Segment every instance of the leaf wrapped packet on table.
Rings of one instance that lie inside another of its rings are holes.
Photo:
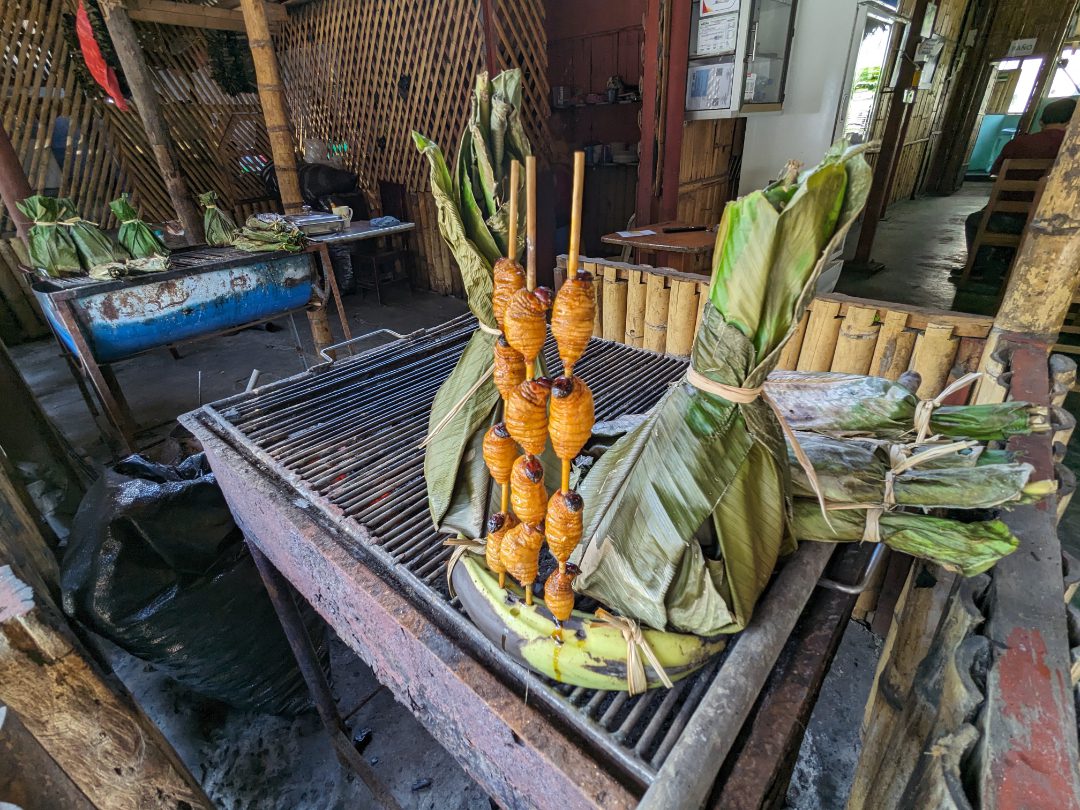
[[[29,258],[34,267],[50,277],[80,275],[84,272],[76,245],[68,229],[60,225],[68,208],[58,199],[35,194],[17,203],[18,209],[33,223],[29,230]]]
[[[120,223],[118,238],[120,244],[134,259],[145,259],[153,256],[168,257],[169,251],[165,244],[145,222],[139,218],[139,214],[131,204],[129,194],[125,193],[119,198],[111,202],[109,207]]]
[[[113,241],[93,223],[82,218],[78,213],[73,201],[63,197],[59,202],[62,219],[61,223],[70,235],[84,269],[93,277],[95,268],[100,266],[124,261],[130,257],[127,250]]]
[[[206,243],[211,246],[218,247],[232,246],[237,233],[238,227],[230,215],[217,206],[217,192],[209,191],[199,195],[199,203],[204,206],[204,228]]]
[[[300,229],[281,215],[268,213],[249,216],[243,228],[237,234],[232,244],[238,249],[249,252],[268,252],[277,251],[300,252],[306,247],[307,239]]]
[[[587,513],[575,589],[650,627],[707,636],[744,629],[781,555],[796,548],[784,427],[762,394],[763,385],[814,290],[816,279],[864,206],[872,175],[860,148],[837,144],[832,148],[819,165],[799,175],[798,166],[790,163],[779,181],[727,205],[718,230],[709,304],[705,306],[687,375],[671,387],[642,423],[616,442],[595,464],[580,487]],[[696,535],[706,528],[716,535],[716,548],[708,553]]]
[[[492,358],[499,331],[492,302],[494,264],[508,254],[510,161],[523,161],[532,151],[520,121],[521,75],[517,69],[503,72],[490,81],[486,72],[477,76],[470,120],[461,140],[453,173],[437,143],[413,131],[414,144],[429,159],[431,187],[438,209],[440,231],[460,268],[470,308],[480,323],[451,374],[436,395],[430,417],[424,467],[430,515],[439,531],[460,533],[467,537],[483,537],[491,483],[481,450],[485,430],[493,424],[501,396],[494,382]],[[547,470],[558,476],[557,458]],[[519,227],[521,246],[526,228]],[[524,205],[518,215],[523,227]]]
[[[162,256],[153,256],[142,259],[129,259],[122,262],[112,262],[99,265],[93,268],[89,273],[90,277],[96,280],[109,280],[149,273],[154,273],[166,271],[169,266],[167,258]]]
[[[918,431],[915,421],[920,412],[920,401],[908,386],[881,378],[850,374],[826,372],[775,371],[767,377],[766,391],[795,430],[826,432],[835,435],[868,435],[880,438],[895,438]],[[929,419],[927,432],[932,435],[983,441],[1003,440],[1012,436],[1047,431],[1051,428],[1048,408],[1024,402],[1011,402],[971,405],[949,405],[929,403],[923,406]]]

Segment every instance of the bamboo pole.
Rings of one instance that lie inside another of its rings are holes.
[[[642,348],[644,341],[644,327],[647,284],[645,274],[639,269],[629,270],[627,285],[625,328],[623,342],[628,345],[638,348]]]
[[[627,325],[627,307],[628,285],[627,280],[618,278],[618,267],[604,267],[603,272],[603,283],[602,287],[603,295],[603,337],[614,342],[623,342],[625,338]]]
[[[569,245],[567,268],[567,281],[572,281],[578,272],[580,249],[580,237],[582,214],[582,206],[584,175],[584,151],[575,151],[573,161],[573,175]],[[561,462],[561,472],[560,487],[563,494],[569,493],[570,489],[571,458],[563,458]]]
[[[203,221],[180,167],[158,99],[156,90],[133,24],[120,0],[104,0],[100,6],[105,23],[139,113],[149,146],[165,184],[170,199],[184,229],[186,242],[190,245],[199,244],[204,241]]]
[[[13,147],[7,131],[0,122],[0,197],[7,212],[15,226],[18,236],[25,241],[28,237],[30,222],[16,207],[16,203],[32,195],[32,191],[20,160]]]
[[[1074,114],[1043,192],[1018,251],[999,310],[984,348],[981,366],[987,373],[980,380],[973,399],[977,403],[1004,401],[1006,391],[993,374],[996,363],[993,356],[1004,337],[1010,333],[1023,334],[1050,346],[1055,343],[1077,288],[1077,269],[1080,265],[1080,174],[1080,115]]]
[[[299,186],[292,127],[289,118],[278,61],[274,49],[269,25],[263,0],[240,0],[249,45],[252,55],[257,79],[259,95],[271,147],[280,195],[285,212],[292,213],[300,211],[303,201]]]
[[[527,209],[526,234],[527,276],[527,288],[532,291],[536,286],[536,253],[537,223],[536,200],[537,170],[535,156],[529,154],[526,158],[526,187]],[[568,279],[576,268],[576,263],[574,268],[568,267]]]
[[[512,159],[510,169],[509,216],[508,251],[507,258],[512,262],[516,261],[518,246],[518,222],[519,200],[520,162]]]

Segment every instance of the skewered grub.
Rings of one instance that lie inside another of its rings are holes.
[[[535,455],[542,453],[547,442],[548,424],[547,404],[551,388],[551,382],[544,377],[523,382],[511,391],[506,407],[505,422],[510,434],[526,452]]]
[[[552,385],[550,411],[548,427],[552,444],[557,456],[565,461],[571,460],[579,454],[591,435],[594,419],[594,405],[592,393],[587,384],[579,377],[559,377]]]

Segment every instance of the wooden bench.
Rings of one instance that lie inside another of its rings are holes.
[[[1040,172],[1044,177],[1054,163],[1054,159],[1008,159],[1003,162],[1001,170],[994,183],[974,240],[970,248],[966,264],[957,283],[964,284],[973,272],[976,257],[983,246],[1008,247],[1017,250],[1024,234],[996,233],[987,229],[993,215],[999,213],[1022,214],[1028,222],[1033,212],[1041,178],[1021,179],[1016,177],[1016,173]],[[1018,194],[1030,195],[1030,199],[1010,199]]]
[[[923,381],[918,393],[923,398],[936,396],[951,380],[977,368],[993,319],[989,317],[929,309],[831,294],[814,298],[779,358],[778,369],[812,371],[833,371],[873,375],[895,380],[908,369],[919,372]],[[597,278],[597,312],[593,334],[606,339],[675,356],[689,356],[704,306],[708,300],[708,281],[697,274],[601,259],[582,258],[582,267]],[[566,256],[560,256],[554,273],[557,287],[566,277]]]

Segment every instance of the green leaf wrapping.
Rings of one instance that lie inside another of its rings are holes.
[[[199,201],[204,207],[204,228],[206,243],[211,246],[222,247],[232,245],[237,234],[238,228],[230,215],[217,206],[217,194],[212,190],[199,195]]]
[[[1008,463],[968,466],[958,457],[955,464],[947,465],[948,455],[924,466],[917,465],[893,477],[893,491],[896,505],[929,508],[985,509],[1021,501],[1034,468],[1028,463]],[[884,448],[850,439],[844,440],[806,433],[799,433],[800,444],[812,463],[826,501],[836,503],[881,504],[884,496],[886,474],[891,466]],[[813,498],[814,494],[806,474],[798,464],[789,445],[788,452],[793,494],[797,497]]]
[[[1020,541],[998,520],[968,523],[925,515],[901,512],[885,513],[880,520],[880,534],[884,543],[895,550],[932,561],[965,576],[972,576],[988,570],[1001,558],[1015,551]],[[861,541],[867,515],[861,511],[830,512],[831,527],[825,524],[816,502],[796,499],[794,505],[795,531],[801,539],[834,542]]]
[[[477,76],[470,121],[463,135],[452,175],[440,146],[419,133],[412,133],[415,146],[429,159],[431,188],[437,206],[440,232],[458,263],[471,312],[486,326],[494,328],[492,267],[506,251],[509,223],[507,208],[509,160],[522,159],[529,153],[528,142],[520,128],[520,70],[506,71],[489,82],[486,72]],[[438,530],[458,532],[474,538],[482,535],[491,486],[481,451],[482,434],[495,419],[500,400],[490,373],[493,364],[494,336],[479,330],[473,335],[455,369],[441,387],[434,402],[429,423],[429,442],[424,460],[430,514]],[[455,407],[459,408],[452,418],[445,420]]]
[[[881,438],[896,438],[912,430],[918,398],[901,384],[881,378],[843,373],[775,371],[769,375],[765,388],[794,429],[842,434],[866,434]],[[964,438],[986,441],[1002,440],[1014,435],[1026,435],[1034,429],[1046,429],[1046,409],[1025,402],[1012,401],[1001,403],[953,406],[943,405],[934,410],[930,422],[930,432],[953,438]]]
[[[127,251],[121,246],[115,243],[93,223],[81,218],[73,201],[67,198],[59,199],[59,203],[63,223],[75,246],[81,263],[85,270],[90,273],[97,267],[123,261],[129,258]]]
[[[587,512],[575,589],[656,629],[670,628],[706,636],[743,629],[781,554],[793,550],[786,446],[777,419],[762,399],[741,406],[693,387],[685,379],[674,385],[641,423],[613,445],[596,463],[580,487]],[[806,305],[816,279],[866,201],[868,167],[857,150],[834,150],[821,165],[803,176],[803,184],[780,213],[760,191],[727,205],[718,235],[710,307],[706,307],[691,355],[695,371],[719,383],[745,388],[761,385],[794,327],[794,314]],[[706,550],[696,536],[711,515],[718,547]]]
[[[169,251],[161,240],[140,217],[130,202],[130,195],[126,193],[110,203],[110,208],[121,224],[118,235],[118,242],[135,258],[147,258],[153,256],[169,256]]]
[[[66,209],[59,200],[35,194],[17,203],[17,207],[33,224],[29,230],[29,257],[32,264],[52,277],[81,274],[83,270],[75,243],[67,229],[58,225]]]

